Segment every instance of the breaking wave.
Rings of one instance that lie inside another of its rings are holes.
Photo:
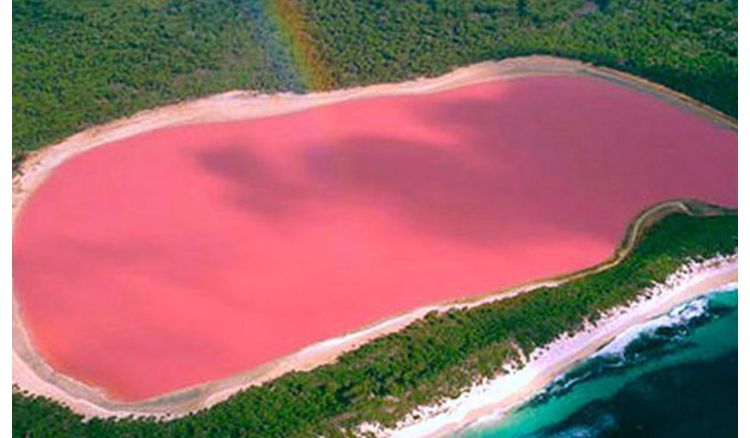
[[[610,374],[625,370],[651,359],[669,354],[673,350],[686,347],[684,339],[693,329],[725,314],[729,309],[713,300],[717,294],[733,291],[737,287],[723,289],[697,298],[676,307],[666,314],[630,328],[618,336],[590,357],[585,362],[557,378],[533,399],[530,404],[544,403],[551,398],[565,394],[575,385],[606,373]]]

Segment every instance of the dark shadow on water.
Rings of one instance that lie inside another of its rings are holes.
[[[323,146],[312,148],[316,153],[307,155],[306,168],[311,180],[329,187],[335,187],[340,194],[355,202],[364,196],[383,202],[416,230],[435,233],[463,240],[473,244],[489,245],[508,243],[501,240],[511,234],[531,235],[549,231],[549,227],[569,229],[582,227],[587,233],[607,232],[599,227],[603,222],[597,222],[580,207],[585,200],[576,190],[563,191],[567,187],[538,176],[525,156],[508,151],[490,154],[480,150],[449,150],[424,143],[384,138],[354,138],[333,147]],[[529,193],[539,194],[538,202],[529,202]]]
[[[694,172],[706,163],[700,161],[700,145],[685,146],[675,135],[675,129],[664,129],[649,111],[616,112],[623,100],[600,91],[580,94],[576,84],[562,81],[540,83],[524,82],[507,90],[438,103],[415,101],[408,106],[416,121],[444,133],[454,143],[452,147],[412,140],[381,130],[382,134],[325,140],[305,146],[292,158],[301,171],[292,178],[253,152],[253,145],[231,145],[196,155],[202,168],[226,181],[229,199],[245,212],[277,221],[299,213],[306,205],[329,202],[368,203],[386,209],[417,232],[437,234],[474,245],[504,245],[512,236],[548,235],[557,231],[577,233],[609,240],[627,226],[621,215],[593,214],[598,211],[625,211],[632,217],[639,209],[671,197],[694,196],[693,190],[685,187],[686,182],[704,181],[707,187],[731,187],[732,178],[719,182],[709,173]],[[601,124],[596,115],[614,113],[611,123]],[[644,148],[631,146],[647,144],[650,156],[644,156]],[[665,172],[671,172],[671,178],[664,178]]]
[[[307,195],[307,190],[298,184],[294,184],[286,180],[268,164],[252,151],[252,146],[230,145],[206,151],[199,151],[196,156],[197,160],[203,169],[217,176],[226,181],[231,201],[239,208],[252,212],[268,215],[279,220],[291,207],[292,202],[303,198]]]

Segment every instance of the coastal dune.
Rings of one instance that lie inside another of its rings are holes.
[[[79,134],[30,158],[14,180],[14,381],[21,388],[62,400],[86,415],[181,414],[221,401],[238,389],[295,370],[309,369],[378,336],[399,328],[448,302],[506,289],[521,293],[532,288],[515,286],[587,268],[607,259],[616,249],[628,224],[644,207],[672,198],[696,198],[732,207],[736,204],[736,136],[732,121],[685,98],[633,78],[574,62],[542,57],[483,64],[441,78],[307,96],[254,96],[232,93],[154,111]]]

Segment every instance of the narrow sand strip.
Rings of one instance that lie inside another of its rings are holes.
[[[666,312],[680,304],[710,292],[724,288],[737,282],[737,255],[727,257],[716,257],[701,263],[690,263],[668,278],[664,284],[655,286],[639,301],[630,306],[616,309],[597,324],[569,338],[562,338],[535,352],[528,363],[521,368],[491,380],[479,383],[459,397],[434,406],[423,407],[413,412],[394,429],[384,429],[372,424],[363,424],[360,429],[380,436],[399,437],[444,436],[476,423],[496,420],[537,393],[558,376],[575,364],[587,358],[628,328],[642,323]]]
[[[373,97],[424,94],[497,79],[536,75],[592,75],[652,94],[701,114],[729,129],[736,129],[736,121],[689,98],[647,81],[607,69],[601,69],[579,62],[550,57],[535,56],[480,64],[460,69],[439,78],[423,79],[397,84],[387,84],[305,95],[283,94],[269,96],[237,91],[139,113],[132,117],[87,130],[33,154],[23,163],[13,181],[13,214],[14,220],[24,202],[58,165],[79,154],[110,142],[153,130],[189,124],[268,117],[349,100]],[[265,382],[293,370],[308,370],[332,361],[341,354],[385,334],[399,330],[432,310],[455,307],[457,303],[446,303],[419,309],[387,320],[355,333],[314,345],[289,356],[225,380],[203,384],[139,403],[123,403],[107,399],[102,391],[55,372],[37,354],[25,332],[14,296],[13,305],[13,381],[19,388],[63,402],[76,411],[87,416],[117,416],[140,415],[179,416],[221,401],[240,389]],[[659,206],[639,217],[628,232],[626,241],[611,259],[591,269],[560,278],[544,280],[471,300],[477,304],[510,296],[600,270],[616,264],[629,250],[643,226],[669,211],[687,211],[688,207],[681,201],[672,201]]]

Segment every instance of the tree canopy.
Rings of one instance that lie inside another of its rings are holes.
[[[353,0],[177,0],[87,1],[75,0],[13,0],[13,153],[17,160],[27,151],[51,144],[88,127],[168,103],[234,89],[247,89],[268,92],[291,90],[299,92],[439,75],[456,67],[480,61],[532,54],[548,54],[578,59],[634,73],[680,91],[735,117],[737,113],[737,2],[730,0],[382,0],[365,2]]]

